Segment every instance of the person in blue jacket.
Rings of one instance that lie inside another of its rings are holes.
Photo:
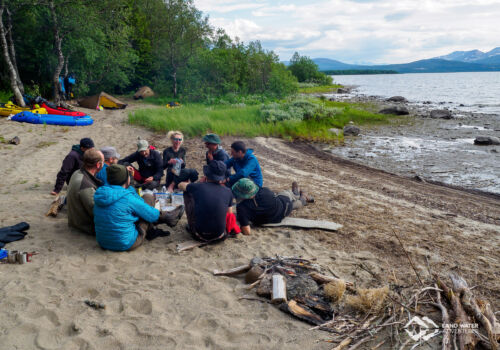
[[[123,165],[114,164],[107,167],[107,179],[109,184],[98,188],[94,196],[94,220],[97,242],[102,248],[115,251],[123,251],[132,250],[143,244],[147,231],[155,224],[164,223],[171,227],[175,226],[183,214],[185,208],[181,205],[172,211],[161,212],[153,207],[154,199],[152,195],[144,195],[143,199],[137,194],[134,188],[130,186],[130,179],[128,171]]]
[[[107,173],[106,168],[111,165],[113,164],[117,164],[118,161],[120,157],[120,154],[118,154],[115,148],[110,146],[107,146],[100,149],[104,156],[104,164],[102,169],[96,174],[96,178],[102,181],[104,185],[108,185],[107,178]]]
[[[231,146],[231,158],[224,162],[226,163],[227,169],[234,168],[235,174],[229,176],[225,181],[226,186],[231,187],[241,178],[249,178],[260,188],[263,184],[263,179],[261,169],[258,161],[254,154],[252,149],[246,149],[245,143],[241,141],[236,141]]]

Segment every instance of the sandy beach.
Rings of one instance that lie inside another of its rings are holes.
[[[0,135],[7,140],[17,135],[21,140],[19,146],[0,144],[0,224],[5,227],[25,220],[31,227],[25,239],[7,244],[4,249],[39,252],[30,264],[0,264],[0,349],[331,349],[333,345],[318,340],[329,337],[327,333],[308,330],[311,326],[295,319],[269,304],[239,298],[249,293],[242,278],[212,276],[213,269],[225,269],[248,263],[252,257],[282,255],[317,259],[319,264],[332,270],[339,276],[362,287],[393,285],[410,287],[416,283],[415,275],[393,233],[397,230],[422,277],[429,278],[429,269],[444,276],[454,270],[467,279],[476,294],[488,298],[497,312],[500,308],[500,200],[496,197],[416,181],[359,165],[317,150],[308,144],[288,143],[275,139],[256,138],[244,141],[253,149],[263,169],[264,185],[274,190],[288,189],[294,179],[315,196],[317,202],[292,215],[298,217],[329,220],[345,225],[339,232],[285,228],[255,228],[250,235],[229,239],[221,243],[176,254],[176,244],[191,239],[184,228],[186,217],[171,231],[171,235],[148,242],[133,252],[117,253],[100,249],[94,238],[68,228],[66,210],[62,210],[56,219],[44,216],[53,198],[50,193],[63,158],[82,137],[91,137],[98,147],[113,145],[123,157],[134,151],[137,137],[145,138],[162,151],[169,143],[165,136],[126,123],[128,112],[147,105],[133,103],[124,110],[93,112],[94,125],[86,127],[70,127],[24,124],[0,119]],[[205,150],[200,138],[186,140],[187,164],[201,172]],[[83,303],[86,299],[98,301],[107,307],[97,311]],[[235,138],[222,138],[226,150]],[[368,266],[371,274],[359,265]]]

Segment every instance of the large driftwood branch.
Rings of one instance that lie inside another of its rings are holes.
[[[493,330],[492,325],[488,318],[482,313],[474,297],[465,280],[461,277],[455,274],[450,274],[450,278],[453,285],[453,289],[463,296],[461,296],[461,301],[464,308],[467,313],[471,316],[475,318],[485,329],[489,340],[491,344],[491,348],[494,350],[498,350],[498,344]]]
[[[472,322],[463,307],[459,297],[456,293],[456,291],[451,289],[437,276],[435,276],[436,281],[438,285],[444,292],[446,297],[452,306],[453,310],[455,314],[455,322],[459,324],[471,324]],[[468,333],[461,333],[458,335],[459,347],[460,350],[473,349],[478,340],[472,334]]]
[[[440,309],[442,316],[442,322],[445,326],[450,324],[450,318],[447,309],[443,305],[441,301],[441,294],[439,290],[436,291],[437,297],[437,303],[431,303],[431,304],[439,309]],[[452,346],[451,341],[451,332],[450,328],[444,328],[443,331],[442,350],[451,350]]]

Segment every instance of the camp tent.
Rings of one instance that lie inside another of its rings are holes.
[[[144,87],[139,88],[137,92],[133,95],[134,99],[142,99],[148,97],[154,96],[155,95],[153,91],[150,87],[146,86],[142,86]]]
[[[102,91],[101,93],[93,96],[84,98],[79,101],[80,106],[96,110],[101,106],[105,108],[116,109],[123,109],[128,105],[108,94]]]

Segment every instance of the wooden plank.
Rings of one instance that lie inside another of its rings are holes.
[[[343,226],[337,223],[328,221],[318,220],[314,220],[299,218],[286,217],[279,223],[265,224],[262,226],[270,227],[287,226],[303,228],[311,229],[315,228],[320,229],[331,231],[336,231],[343,227]]]
[[[189,240],[178,244],[176,246],[176,251],[179,252],[180,252],[192,249],[197,247],[201,247],[207,244],[207,243],[193,240]]]

